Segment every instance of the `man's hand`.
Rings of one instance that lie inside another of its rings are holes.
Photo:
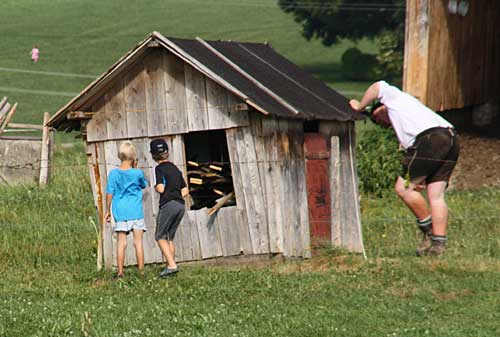
[[[111,215],[109,211],[107,213],[106,211],[105,218],[106,222],[110,222],[111,220]]]
[[[360,105],[361,105],[359,101],[355,99],[353,99],[349,101],[349,103],[352,109],[356,111],[360,111],[361,109],[360,110]]]

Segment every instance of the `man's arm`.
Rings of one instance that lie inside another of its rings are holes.
[[[189,194],[189,189],[187,187],[183,187],[181,190],[181,194],[183,198],[186,198]]]
[[[354,99],[349,102],[351,107],[356,111],[361,111],[365,109],[372,101],[378,98],[379,92],[379,88],[380,86],[378,82],[376,82],[371,85],[366,91],[363,96],[361,102],[358,101]]]

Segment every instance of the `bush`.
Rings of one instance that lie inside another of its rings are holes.
[[[346,50],[343,54],[341,58],[342,72],[344,78],[348,80],[367,80],[369,81],[374,79],[376,75],[375,70],[378,64],[377,60],[375,55],[367,54],[362,52],[357,48],[353,47]]]
[[[392,188],[397,178],[401,173],[401,164],[402,154],[398,149],[398,145],[397,140],[392,129],[385,129],[378,127],[363,132],[360,136],[357,146],[357,159],[358,173],[360,184],[360,190],[365,193],[369,193],[376,196],[380,196]]]

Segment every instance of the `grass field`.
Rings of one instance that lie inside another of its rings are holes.
[[[123,281],[111,281],[112,272],[96,272],[96,221],[83,147],[79,141],[70,149],[60,145],[71,137],[62,137],[56,150],[54,179],[48,188],[41,190],[33,185],[0,188],[0,337],[55,336],[406,336],[500,336],[500,220],[500,190],[450,191],[448,195],[450,209],[449,250],[444,259],[415,258],[414,251],[417,240],[413,217],[391,192],[379,199],[365,194],[361,199],[363,231],[368,259],[325,246],[310,260],[277,261],[272,260],[254,264],[204,267],[186,266],[177,277],[168,280],[158,279],[159,266],[147,266],[145,276],[139,276],[132,267]],[[21,104],[15,122],[41,122],[43,110],[52,113],[151,31],[156,30],[168,36],[270,42],[275,49],[337,89],[352,92],[363,90],[367,83],[349,82],[340,76],[339,62],[342,52],[354,43],[345,41],[337,47],[326,48],[318,41],[307,42],[301,37],[300,28],[270,0],[165,0],[161,1],[145,0],[1,0],[0,5],[0,96],[6,95]],[[42,50],[40,64],[30,63],[29,51],[34,43]],[[364,51],[375,52],[375,43],[361,40],[359,47]],[[371,127],[370,123],[357,125],[361,132]],[[25,73],[14,69],[47,73]],[[46,72],[72,74],[63,76]]]
[[[0,95],[8,95],[12,100],[20,103],[14,122],[41,122],[43,111],[54,112],[120,57],[148,34],[155,30],[167,36],[192,38],[198,36],[207,39],[218,39],[263,42],[268,41],[276,50],[301,66],[307,68],[337,89],[350,92],[363,90],[367,83],[346,82],[340,75],[339,66],[340,57],[344,50],[354,44],[348,41],[330,48],[325,47],[318,41],[307,42],[301,35],[300,26],[293,21],[293,17],[282,12],[273,0],[214,0],[209,2],[202,0],[122,0],[118,1],[80,0],[3,0],[0,4],[0,33],[2,37],[2,47],[0,51]],[[16,72],[11,69],[86,75],[90,78]],[[31,62],[29,52],[35,43],[41,51],[38,65]],[[376,52],[374,42],[362,41],[358,45],[363,51]],[[46,93],[19,92],[19,90],[42,91]]]
[[[500,293],[498,287],[500,276],[500,225],[497,217],[500,212],[500,190],[489,189],[473,191],[451,192],[448,197],[451,218],[449,251],[445,259],[415,258],[414,249],[417,241],[412,216],[391,193],[379,199],[364,195],[362,199],[362,221],[368,260],[325,246],[313,259],[305,261],[270,262],[237,266],[183,267],[184,271],[175,278],[166,280],[156,278],[161,266],[148,266],[143,277],[130,268],[124,281],[113,282],[111,272],[97,272],[95,268],[96,241],[95,216],[82,146],[69,149],[58,148],[55,161],[56,169],[54,181],[47,189],[40,191],[34,186],[0,187],[0,336],[340,336],[497,336],[500,332]]]

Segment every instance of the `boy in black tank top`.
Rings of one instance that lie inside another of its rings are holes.
[[[175,246],[173,242],[177,228],[181,221],[185,212],[185,203],[183,198],[187,196],[189,192],[181,172],[175,165],[168,160],[168,147],[166,143],[163,139],[155,139],[150,144],[150,151],[153,158],[158,164],[155,168],[155,189],[160,195],[159,208],[155,237],[162,252],[166,259],[166,268],[160,273],[159,277],[165,277],[175,275],[179,270],[175,261]]]

